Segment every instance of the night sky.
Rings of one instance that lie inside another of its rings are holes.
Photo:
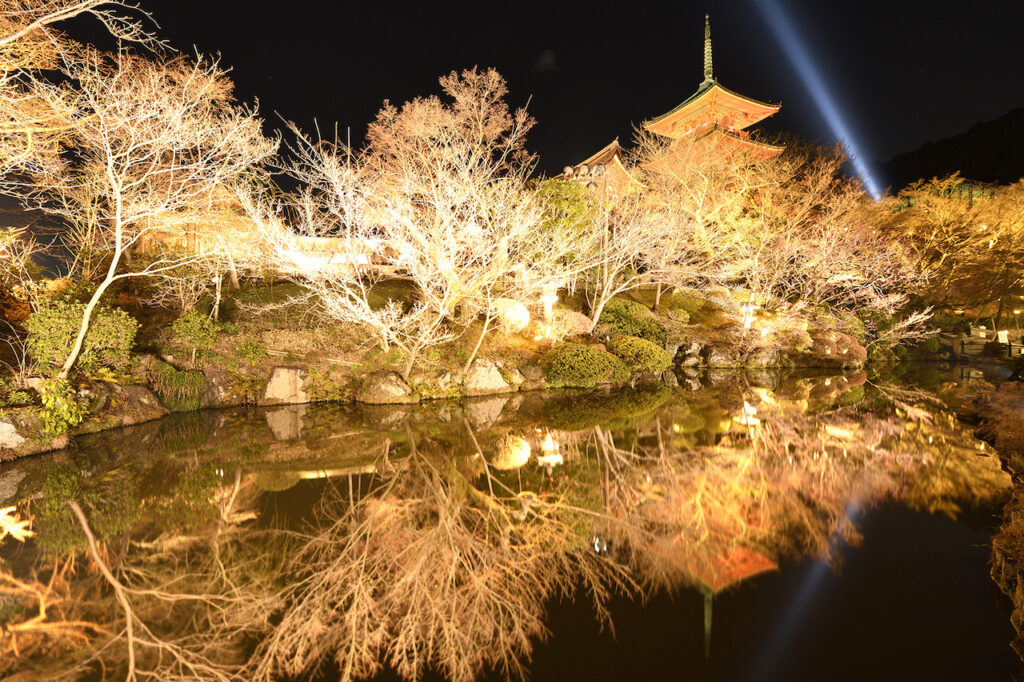
[[[439,75],[475,65],[496,67],[509,81],[512,104],[526,104],[539,123],[529,137],[529,147],[540,155],[540,170],[552,173],[591,154],[616,136],[627,143],[634,124],[667,111],[694,92],[702,79],[703,15],[711,13],[716,77],[724,86],[752,97],[784,105],[780,113],[759,127],[767,133],[784,132],[829,143],[837,140],[759,8],[775,4],[787,15],[836,102],[864,159],[882,160],[1024,105],[1024,2],[1013,0],[949,3],[921,0],[864,0],[841,2],[814,0],[750,0],[650,2],[520,4],[501,0],[463,5],[422,2],[407,7],[381,0],[354,3],[300,0],[264,4],[234,0],[140,0],[161,24],[160,34],[178,49],[221,53],[224,63],[232,67],[240,98],[259,98],[264,114],[277,126],[276,114],[310,128],[315,116],[325,128],[350,126],[355,144],[385,98],[397,103],[437,91]]]

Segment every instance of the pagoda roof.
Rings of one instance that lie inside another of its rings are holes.
[[[650,161],[646,166],[651,169],[656,169],[664,163],[671,163],[670,159],[677,154],[686,154],[682,146],[711,144],[718,148],[717,154],[723,158],[728,158],[734,155],[743,155],[746,161],[757,162],[776,155],[784,151],[785,147],[766,143],[753,139],[743,131],[737,132],[722,128],[712,123],[708,123],[696,132],[694,139],[682,138],[673,143],[664,157]]]
[[[623,150],[619,142],[619,138],[617,136],[613,141],[586,159],[576,164],[578,166],[585,164],[589,166],[600,164],[606,165],[612,162],[615,158],[620,156]]]
[[[781,104],[766,103],[737,93],[721,85],[715,80],[708,80],[694,94],[671,110],[644,123],[643,127],[649,131],[669,137],[679,137],[688,131],[680,129],[680,124],[694,117],[701,112],[707,110],[711,120],[720,121],[727,117],[732,119],[729,127],[741,130],[774,114],[781,108]]]
[[[591,172],[596,165],[603,165],[605,169],[605,179],[612,175],[617,175],[625,180],[628,185],[634,184],[640,187],[644,187],[622,163],[622,155],[624,151],[617,136],[613,141],[584,160],[573,165],[570,169],[577,171],[585,164]],[[560,176],[582,182],[589,180],[601,180],[592,176],[584,177],[564,173]]]

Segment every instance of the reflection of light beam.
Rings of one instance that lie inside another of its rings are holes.
[[[830,570],[830,563],[825,557],[816,561],[804,579],[784,619],[774,630],[774,634],[762,649],[746,678],[750,682],[767,679],[776,679],[775,670],[798,623]],[[845,508],[845,518],[852,522],[858,511],[856,497]],[[840,540],[839,534],[841,523],[836,526],[829,545],[834,552]]]
[[[868,167],[864,161],[847,125],[815,66],[813,60],[801,42],[794,26],[775,0],[755,0],[755,4],[781,45],[787,57],[807,88],[811,96],[836,138],[844,144],[850,156],[853,166],[868,192],[876,200],[880,198],[881,193]]]

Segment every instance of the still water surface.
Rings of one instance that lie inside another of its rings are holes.
[[[700,391],[660,389],[554,395],[526,394],[412,408],[323,405],[195,413],[81,439],[77,449],[0,468],[0,503],[33,520],[35,536],[22,546],[8,537],[0,546],[0,620],[5,624],[0,675],[123,679],[130,665],[157,678],[242,679],[501,679],[524,672],[533,679],[854,680],[1009,680],[1020,666],[1011,649],[1010,607],[988,577],[989,539],[1010,483],[996,456],[936,401],[910,383],[873,385],[862,374],[746,377],[720,374]],[[68,500],[77,502],[97,540],[95,557]],[[131,612],[133,647],[128,647],[125,611]]]

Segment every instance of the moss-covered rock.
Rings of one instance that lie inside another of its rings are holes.
[[[672,357],[662,348],[647,340],[631,336],[618,335],[611,338],[607,345],[608,351],[618,357],[634,372],[647,373],[660,373],[666,370],[671,364]]]
[[[620,359],[608,352],[597,347],[574,343],[563,343],[549,350],[542,358],[541,363],[546,381],[553,386],[578,387],[588,388],[603,383],[620,383],[629,379],[630,371]]]
[[[678,288],[666,295],[663,295],[660,304],[661,307],[678,315],[678,313],[686,313],[687,317],[691,316],[704,308],[705,304],[705,299],[700,293],[693,289],[687,288]]]
[[[642,304],[622,298],[614,298],[606,304],[598,323],[608,327],[613,334],[618,334],[645,339],[661,347],[665,346],[666,336],[666,331],[652,311]]]

